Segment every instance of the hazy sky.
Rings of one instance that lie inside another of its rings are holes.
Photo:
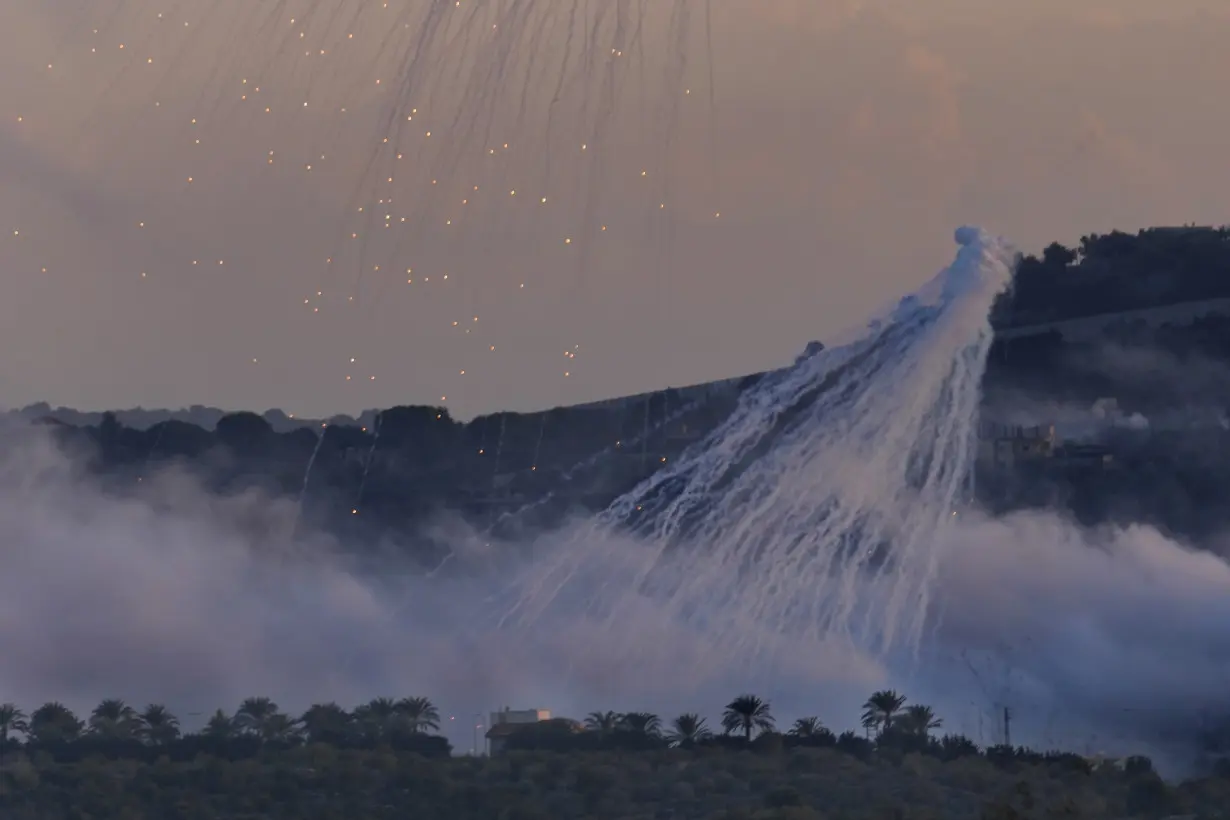
[[[952,256],[951,228],[974,221],[1031,249],[1091,232],[1187,222],[1230,223],[1230,106],[1221,87],[1230,72],[1230,9],[1222,2],[1131,0],[891,0],[713,0],[713,107],[700,0],[661,0],[639,40],[608,25],[593,37],[592,53],[626,47],[615,97],[604,96],[610,58],[552,79],[544,67],[568,47],[560,20],[585,0],[536,0],[523,19],[499,18],[512,48],[504,55],[461,22],[428,38],[429,64],[397,65],[419,32],[342,0],[291,2],[290,10],[329,7],[300,37],[286,18],[260,28],[253,4],[224,0],[196,18],[193,3],[126,0],[90,3],[13,0],[0,5],[0,246],[0,405],[44,400],[85,408],[200,404],[320,414],[442,399],[458,416],[498,408],[535,408],[735,375],[787,362],[809,339],[829,337],[928,277]],[[430,99],[430,107],[393,136],[405,164],[392,166],[380,115]],[[691,10],[679,39],[671,37],[670,10]],[[402,0],[386,16],[424,3]]]

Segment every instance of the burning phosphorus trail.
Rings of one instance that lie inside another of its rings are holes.
[[[848,642],[879,654],[917,645],[923,634],[936,571],[937,537],[959,503],[973,462],[981,379],[992,338],[988,315],[993,300],[1010,282],[1014,254],[1007,243],[976,228],[963,227],[954,234],[960,248],[954,263],[872,322],[847,343],[803,358],[746,391],[733,415],[702,442],[616,502],[520,589],[514,622],[526,625],[549,613],[575,606],[575,616],[618,623],[649,606],[674,622],[688,625],[721,656],[767,654],[780,639]],[[612,540],[629,537],[632,544],[615,550]]]

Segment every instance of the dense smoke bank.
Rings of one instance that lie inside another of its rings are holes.
[[[104,697],[166,702],[182,714],[207,713],[253,694],[268,694],[292,710],[319,701],[359,702],[382,694],[429,694],[449,713],[466,714],[509,703],[534,704],[577,716],[598,708],[652,709],[664,713],[717,707],[729,693],[753,687],[772,698],[781,715],[818,713],[834,727],[847,727],[867,691],[888,684],[937,704],[950,729],[995,743],[997,707],[1013,707],[1016,742],[1098,751],[1181,755],[1204,723],[1218,717],[1230,658],[1230,567],[1218,557],[1172,542],[1148,527],[1088,533],[1047,512],[991,520],[967,512],[946,532],[941,542],[935,613],[919,658],[879,659],[836,641],[778,637],[771,663],[751,664],[719,634],[710,634],[647,597],[621,608],[621,621],[543,616],[531,630],[496,627],[510,600],[507,576],[483,571],[486,554],[469,555],[467,576],[416,577],[391,564],[379,579],[346,570],[337,545],[321,539],[288,545],[294,501],[208,495],[182,474],[161,474],[130,499],[102,493],[38,432],[24,429],[19,446],[8,448],[0,473],[0,524],[7,534],[0,564],[0,649],[8,661],[0,677],[5,699],[32,705],[57,698],[84,711]],[[640,545],[607,542],[610,555],[625,555]],[[559,550],[573,542],[566,534],[556,534]],[[527,571],[554,563],[541,557]],[[748,623],[740,641],[758,630]]]
[[[1191,750],[1193,738],[1225,713],[1224,681],[1230,669],[1230,566],[1218,556],[1180,544],[1145,526],[1093,531],[1081,529],[1051,513],[1033,511],[994,520],[970,513],[944,542],[937,641],[947,652],[995,656],[998,668],[978,681],[975,695],[1015,708],[1021,739],[1046,746],[1059,744],[1096,751],[1143,751],[1174,756]],[[960,679],[968,671],[959,668],[942,677]]]

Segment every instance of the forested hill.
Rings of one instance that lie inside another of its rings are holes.
[[[1103,235],[1084,235],[1074,249],[1054,242],[1039,255],[1023,255],[1019,262],[1013,289],[999,300],[993,313],[993,323],[999,330],[1106,314],[1129,312],[1184,303],[1230,298],[1230,227],[1215,228],[1190,226],[1149,228],[1134,235],[1116,231]]]
[[[538,501],[532,510],[507,523],[528,528],[550,524],[574,508],[600,508],[715,425],[733,409],[741,384],[735,381],[723,391],[667,391],[585,407],[563,408],[532,414],[499,413],[460,423],[439,407],[398,407],[379,412],[370,424],[320,424],[279,432],[261,415],[243,411],[222,416],[212,429],[172,419],[143,429],[122,425],[114,414],[104,414],[97,425],[76,426],[49,418],[41,421],[69,452],[80,454],[110,490],[122,492],[138,491],[143,480],[171,466],[190,471],[211,491],[230,494],[256,488],[274,496],[297,497],[302,491],[305,524],[320,526],[351,542],[410,536],[432,513],[457,512],[474,523],[486,523]]]
[[[1126,396],[1131,402],[1174,402],[1188,398],[1187,387],[1177,380],[1226,382],[1211,376],[1209,364],[1230,365],[1230,228],[1189,227],[1150,228],[1133,235],[1120,232],[1082,237],[1075,249],[1053,242],[1038,256],[1025,254],[1019,258],[1012,288],[996,300],[991,317],[998,336],[989,364],[988,383],[993,387],[1009,386],[1045,394],[1089,400],[1099,396]],[[1230,384],[1220,385],[1227,394],[1211,397],[1226,407]],[[1171,383],[1183,397],[1161,388],[1162,382]]]
[[[135,488],[144,477],[172,464],[192,470],[212,490],[231,493],[256,486],[273,495],[296,496],[303,491],[309,461],[313,464],[303,506],[307,520],[353,540],[409,533],[431,513],[448,509],[480,522],[531,527],[550,523],[572,509],[600,507],[674,457],[728,415],[743,389],[761,377],[752,377],[531,414],[497,413],[461,423],[438,407],[399,407],[325,423],[292,418],[280,412],[227,414],[210,408],[189,408],[182,420],[154,410],[92,416],[37,405],[17,412],[51,426],[67,446],[86,454],[94,469],[112,489]],[[1052,243],[1038,256],[1021,256],[1014,286],[994,307],[994,323],[1004,336],[993,349],[987,375],[988,396],[1025,392],[1040,399],[1086,403],[1113,395],[1126,407],[1149,415],[1177,404],[1206,404],[1223,413],[1230,403],[1230,371],[1230,319],[1215,300],[1230,299],[1230,229],[1154,228],[1139,233],[1084,237],[1075,249]],[[1065,329],[1083,317],[1100,317],[1095,336],[1077,343],[1064,338]],[[1124,350],[1149,354],[1152,365],[1124,367]],[[1206,460],[1221,452],[1202,440],[1188,448]],[[1189,376],[1186,368],[1198,366],[1204,375]],[[1184,508],[1170,496],[1166,508]],[[1206,306],[1183,313],[1185,305]]]

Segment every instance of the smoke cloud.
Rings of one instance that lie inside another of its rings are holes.
[[[450,717],[443,729],[460,750],[471,747],[473,715],[506,705],[547,708],[577,718],[598,708],[715,711],[735,690],[781,673],[790,681],[858,680],[860,692],[883,674],[873,662],[815,646],[792,667],[764,671],[749,679],[738,656],[716,663],[710,637],[665,620],[665,613],[650,604],[625,609],[618,629],[592,621],[538,620],[531,629],[499,624],[511,609],[510,582],[534,573],[534,561],[520,545],[490,545],[452,525],[457,557],[451,571],[424,578],[386,553],[376,573],[353,568],[353,550],[324,536],[288,538],[296,528],[296,501],[252,492],[224,497],[208,493],[191,475],[176,470],[148,476],[128,494],[104,491],[75,455],[61,451],[41,429],[12,425],[0,434],[0,527],[7,534],[0,551],[0,650],[7,661],[0,672],[0,698],[29,708],[56,699],[85,714],[104,697],[166,704],[192,728],[216,708],[234,709],[247,695],[269,695],[288,711],[331,699],[350,706],[381,695],[428,695]],[[535,546],[542,552],[569,546],[567,531]]]
[[[999,709],[1012,708],[1014,742],[1114,753],[1146,753],[1181,762],[1203,721],[1218,716],[1230,663],[1230,564],[1143,526],[1091,533],[1049,512],[996,518],[964,513],[942,539],[934,621],[918,657],[881,658],[834,642],[785,638],[750,665],[725,634],[712,634],[648,599],[620,609],[621,620],[543,617],[529,629],[497,625],[510,608],[508,571],[529,572],[546,557],[496,560],[481,548],[469,555],[466,573],[414,578],[390,561],[377,578],[347,567],[344,546],[321,536],[289,547],[295,503],[256,495],[210,496],[187,475],[166,472],[127,497],[105,492],[39,431],[9,429],[0,470],[0,526],[6,534],[0,554],[0,697],[30,708],[56,698],[85,713],[104,696],[168,703],[191,727],[216,707],[232,709],[249,694],[268,694],[289,710],[332,699],[351,705],[379,695],[426,694],[450,717],[444,729],[459,749],[470,748],[474,715],[505,705],[542,707],[577,718],[594,709],[649,709],[668,717],[689,709],[715,716],[729,696],[750,689],[771,699],[782,722],[815,713],[836,729],[853,728],[861,701],[874,687],[891,686],[938,707],[949,729],[996,743]],[[570,546],[573,530],[536,545],[540,556]],[[612,571],[635,549],[630,543],[608,544]],[[764,626],[746,623],[748,636]]]
[[[932,672],[947,684],[964,678],[970,683],[955,688],[990,707],[992,701],[1017,712],[1017,742],[1071,746],[1079,750],[1166,755],[1175,759],[1192,750],[1193,739],[1205,722],[1223,716],[1225,682],[1230,672],[1230,564],[1215,554],[1170,539],[1144,525],[1089,532],[1050,512],[1029,512],[997,519],[968,514],[944,544],[939,596],[943,603],[936,632],[937,648],[962,661]],[[994,658],[993,674],[968,662],[973,656]]]

